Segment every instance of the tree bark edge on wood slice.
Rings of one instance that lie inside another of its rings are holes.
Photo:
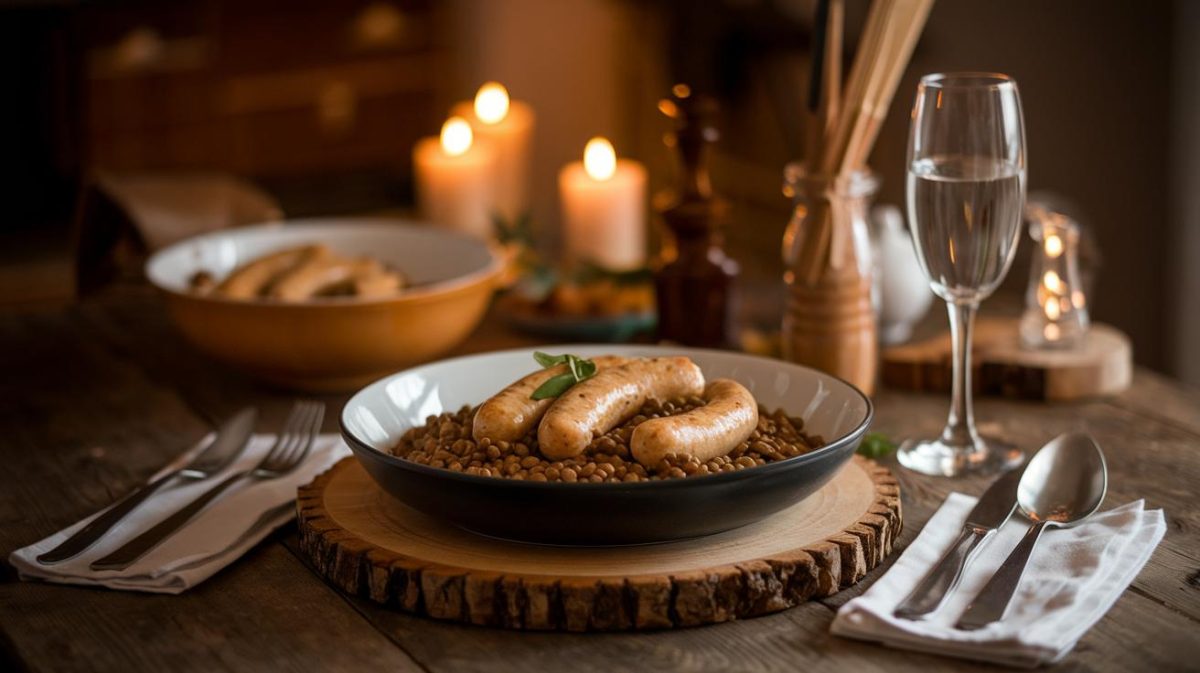
[[[903,525],[898,482],[888,469],[856,454],[853,465],[866,473],[876,490],[870,507],[848,529],[797,549],[734,564],[668,574],[592,577],[518,574],[453,567],[411,557],[375,545],[340,527],[325,508],[324,491],[340,471],[350,468],[355,458],[346,458],[298,490],[297,513],[301,550],[318,573],[339,589],[406,612],[449,621],[522,630],[603,631],[650,630],[697,626],[774,613],[813,599],[827,597],[855,583],[890,554]]]

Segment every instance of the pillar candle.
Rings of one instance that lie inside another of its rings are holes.
[[[646,170],[641,163],[626,159],[617,159],[611,143],[603,138],[593,138],[586,146],[583,162],[571,162],[560,171],[559,182],[565,250],[569,262],[590,262],[612,270],[629,270],[644,266],[646,251]]]
[[[525,214],[529,207],[528,184],[529,180],[531,141],[536,118],[531,107],[522,101],[510,100],[507,90],[500,83],[490,82],[483,85],[477,93],[473,104],[467,100],[454,106],[452,113],[469,121],[476,136],[493,148],[496,158],[494,180],[493,210],[510,221]]]
[[[419,207],[424,217],[433,223],[486,239],[493,235],[492,219],[494,154],[489,146],[474,142],[472,130],[467,121],[459,117],[452,117],[443,124],[440,138],[427,137],[419,140],[413,151],[413,162]]]

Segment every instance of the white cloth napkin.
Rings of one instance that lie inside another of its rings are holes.
[[[140,505],[93,546],[75,558],[48,566],[36,562],[37,555],[52,549],[100,513],[87,518],[30,546],[14,551],[8,558],[23,580],[37,579],[57,583],[100,586],[115,589],[177,594],[209,578],[294,517],[297,487],[304,485],[350,452],[338,435],[320,435],[303,465],[283,477],[262,481],[246,479],[230,488],[174,535],[125,570],[92,571],[88,564],[106,555],[176,511],[232,473],[254,467],[266,454],[275,440],[275,435],[255,435],[244,453],[222,475],[201,481],[173,480]],[[183,465],[212,439],[211,435],[158,474],[162,474]]]
[[[894,647],[1015,666],[1032,667],[1062,659],[1090,627],[1102,617],[1141,570],[1167,530],[1162,510],[1145,510],[1141,500],[1096,515],[1074,529],[1046,529],[1036,547],[1004,619],[977,631],[962,631],[952,628],[973,597],[979,592],[1023,536],[1030,523],[1017,514],[985,544],[967,566],[960,583],[937,612],[922,622],[893,618],[892,611],[954,541],[977,498],[953,492],[892,568],[864,594],[841,607],[830,629],[836,635],[879,642]]]

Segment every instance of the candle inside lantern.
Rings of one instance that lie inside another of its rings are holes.
[[[495,162],[491,148],[475,142],[472,128],[466,120],[460,117],[451,117],[444,124],[439,138],[424,138],[419,141],[413,150],[413,162],[419,208],[425,217],[433,223],[469,233],[481,238],[488,238],[492,235],[493,169]]]
[[[1034,253],[1029,290],[1026,299],[1027,306],[1020,325],[1021,343],[1028,348],[1067,348],[1078,346],[1090,325],[1084,294],[1079,279],[1076,250],[1079,236],[1079,225],[1062,215],[1032,206],[1030,234],[1039,247]]]
[[[531,107],[523,102],[510,99],[507,89],[497,82],[488,82],[480,87],[473,102],[463,101],[454,106],[452,113],[469,121],[476,136],[492,148],[495,155],[495,168],[493,176],[493,210],[510,221],[525,214],[528,209],[529,156],[535,116]]]
[[[642,267],[645,262],[645,206],[647,174],[643,165],[635,161],[617,158],[613,146],[606,138],[598,137],[589,141],[585,149],[583,161],[568,164],[559,172],[559,188],[562,205],[563,233],[566,254],[569,262],[589,262],[611,270],[628,270]]]

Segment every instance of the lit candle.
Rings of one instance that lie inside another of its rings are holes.
[[[434,223],[484,238],[490,238],[493,230],[492,219],[494,155],[489,147],[474,141],[472,129],[468,122],[460,117],[451,117],[444,124],[439,138],[422,138],[412,151],[418,203],[424,217]]]
[[[645,262],[645,206],[647,174],[643,164],[627,159],[618,159],[610,142],[598,136],[587,143],[583,162],[573,162],[563,167],[559,174],[559,187],[562,209],[564,243],[568,260],[572,262],[588,261],[611,270],[627,270],[642,267]]]
[[[451,113],[469,120],[476,136],[493,148],[496,158],[494,180],[493,209],[510,221],[525,214],[528,208],[528,186],[530,148],[535,116],[530,106],[523,102],[511,99],[505,87],[497,82],[489,82],[480,87],[473,102],[465,101],[455,105]]]

